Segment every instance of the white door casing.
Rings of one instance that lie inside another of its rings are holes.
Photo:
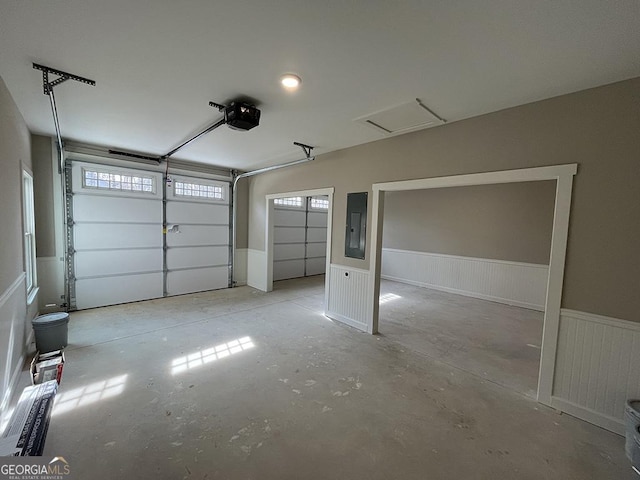
[[[481,173],[373,184],[371,240],[371,264],[368,289],[367,330],[371,333],[377,333],[379,309],[378,301],[380,286],[382,239],[382,232],[385,192],[507,183],[556,180],[556,192],[551,249],[545,309],[541,357],[537,400],[547,405],[551,404],[560,318],[561,299],[564,274],[573,178],[577,171],[577,164],[563,165]]]
[[[273,269],[274,247],[274,225],[275,213],[273,200],[276,198],[282,198],[300,196],[305,197],[322,196],[326,196],[328,200],[326,238],[325,265],[325,311],[327,310],[329,290],[328,286],[330,274],[331,244],[333,209],[333,201],[334,187],[307,190],[277,193],[266,195],[265,234],[265,255],[261,259],[263,263],[262,268],[254,267],[248,264],[249,269],[264,278],[257,279],[267,292],[273,290]]]

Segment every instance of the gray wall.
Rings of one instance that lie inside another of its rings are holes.
[[[236,231],[236,248],[243,249],[248,247],[248,219],[249,197],[248,179],[240,179],[237,184],[237,200],[236,223],[235,227]]]
[[[34,183],[34,205],[36,225],[36,245],[38,257],[52,257],[56,255],[55,246],[54,205],[53,182],[54,183],[52,157],[52,141],[50,137],[37,135],[31,135],[31,141]]]
[[[385,195],[383,237],[383,247],[405,250],[539,264],[548,264],[550,251],[555,193],[555,181],[489,185],[396,192],[390,192]]]
[[[637,246],[640,235],[640,113],[640,78],[554,98],[367,144],[319,156],[314,162],[253,177],[250,186],[249,231],[249,249],[264,250],[265,194],[335,186],[332,263],[369,270],[369,251],[364,261],[344,258],[344,234],[347,192],[372,191],[372,183],[417,178],[423,178],[561,164],[578,163],[579,169],[574,186],[562,307],[640,322],[640,298],[636,293],[640,269],[640,257]],[[367,248],[371,244],[369,230]]]
[[[15,283],[24,271],[23,227],[22,216],[22,168],[31,169],[31,155],[30,134],[24,121],[6,87],[4,81],[0,77],[0,170],[0,226],[0,296],[3,300],[0,304],[0,389],[0,401],[4,398],[10,378],[20,364],[20,356],[24,353],[27,336],[31,329],[29,321],[34,314],[33,309],[27,310],[23,282],[13,295],[8,295],[8,291]]]

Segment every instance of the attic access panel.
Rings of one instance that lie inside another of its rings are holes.
[[[355,119],[353,120],[374,129],[386,135],[393,135],[417,130],[444,124],[445,120],[438,116],[422,103],[417,98],[416,100],[382,110]]]

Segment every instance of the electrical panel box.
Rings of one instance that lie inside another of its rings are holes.
[[[347,196],[347,218],[345,244],[345,257],[365,259],[366,235],[367,203],[368,192],[361,192],[359,193],[349,193]]]

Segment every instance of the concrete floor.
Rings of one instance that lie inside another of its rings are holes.
[[[322,277],[276,283],[276,291],[266,294],[244,287],[72,313],[65,371],[44,454],[65,456],[75,478],[84,479],[484,479],[634,479],[621,437],[540,405],[528,397],[404,347],[389,336],[370,336],[324,318],[321,313],[323,297]]]
[[[381,285],[381,299],[379,323],[379,331],[381,335],[407,348],[469,372],[536,399],[543,325],[543,312],[536,311],[390,281],[382,280]]]

